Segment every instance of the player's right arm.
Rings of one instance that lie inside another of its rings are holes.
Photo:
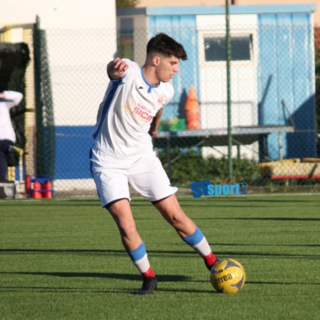
[[[156,136],[158,134],[158,130],[160,122],[160,119],[163,112],[163,108],[161,108],[157,113],[153,119],[153,120],[150,126],[149,134],[152,136]]]
[[[119,57],[116,58],[108,63],[107,68],[107,72],[110,78],[115,80],[123,78],[125,75],[125,73],[128,68],[129,67],[127,63]]]
[[[19,105],[23,98],[23,94],[19,92],[13,91],[11,91],[7,90],[9,91],[4,91],[0,96],[0,98],[8,100],[7,101],[7,107],[10,108],[14,107],[15,106]]]

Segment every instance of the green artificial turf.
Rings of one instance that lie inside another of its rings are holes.
[[[204,233],[218,258],[233,258],[240,261],[246,270],[247,278],[245,286],[239,293],[231,295],[216,293],[209,282],[209,274],[201,258],[177,236],[175,232],[162,218],[153,206],[143,199],[133,199],[132,207],[138,229],[147,249],[150,262],[158,277],[158,290],[151,296],[139,296],[135,294],[141,285],[141,277],[122,247],[116,227],[113,221],[97,200],[33,200],[0,200],[0,319],[35,319],[185,319],[320,319],[320,195],[279,195],[274,196],[255,196],[227,198],[206,197],[198,199],[183,197],[179,199],[182,207]]]

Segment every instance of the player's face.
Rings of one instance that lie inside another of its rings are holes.
[[[163,55],[160,59],[160,62],[156,69],[156,73],[159,80],[163,82],[167,82],[171,80],[175,73],[179,72],[179,63],[180,59],[174,56],[168,57],[164,57]]]

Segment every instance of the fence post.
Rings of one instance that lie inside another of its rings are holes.
[[[231,112],[231,86],[230,81],[231,77],[230,76],[231,72],[230,70],[231,52],[230,29],[230,23],[229,4],[229,0],[226,0],[225,4],[226,8],[226,61],[227,83],[227,117],[228,139],[228,178],[229,182],[231,181],[233,176],[232,167],[232,143]]]
[[[33,30],[34,56],[34,66],[35,88],[36,120],[36,174],[48,174],[54,180],[55,152],[55,135],[54,116],[49,65],[46,42],[45,31],[40,29],[40,21],[38,15]]]

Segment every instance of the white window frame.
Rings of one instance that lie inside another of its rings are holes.
[[[231,66],[234,67],[250,67],[248,66],[254,67],[257,63],[258,46],[257,43],[257,34],[255,29],[240,29],[238,30],[233,30],[230,32],[230,36],[251,36],[252,40],[250,49],[250,53],[251,59],[249,60],[231,60]],[[199,61],[200,67],[226,67],[226,60],[222,61],[205,61],[205,46],[204,44],[205,38],[212,38],[225,37],[226,35],[224,30],[216,30],[218,31],[210,30],[199,30],[198,36],[199,50]]]

